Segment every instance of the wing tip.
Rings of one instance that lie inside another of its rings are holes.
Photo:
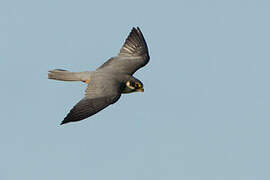
[[[141,30],[140,30],[139,26],[135,27],[134,27],[131,29],[136,31],[140,34],[142,34]]]
[[[124,44],[120,50],[120,53],[118,54],[133,55],[141,55],[145,53],[149,54],[148,53],[148,49],[147,44],[143,35],[143,34],[138,26],[137,27],[133,27],[131,31],[125,41]]]
[[[68,114],[60,124],[61,125],[62,125],[75,121],[71,118],[70,117],[70,113],[68,113]]]
[[[138,35],[143,37],[143,35],[139,27],[137,26],[138,27],[133,27],[130,33],[131,35],[133,32],[136,33]]]
[[[62,125],[63,125],[69,122],[69,121],[64,120],[59,124]]]

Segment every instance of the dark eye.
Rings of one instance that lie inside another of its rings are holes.
[[[130,83],[132,87],[136,87],[136,84],[133,82]]]

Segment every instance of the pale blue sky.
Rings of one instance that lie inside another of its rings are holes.
[[[122,1],[50,0],[43,1],[31,0],[1,0],[0,5],[0,78],[1,82],[0,99],[1,118],[0,135],[0,180],[16,180],[20,179],[35,180],[61,179],[70,180],[76,179],[83,180],[139,180],[181,180],[270,180],[270,140],[270,97],[269,72],[270,62],[270,5],[269,1],[235,0],[218,1],[210,0],[203,1],[193,0],[160,2],[153,0]],[[133,26],[139,26],[143,32],[148,44],[151,58],[150,63],[134,75],[145,83],[145,92],[123,95],[117,103],[85,121],[63,126],[58,126],[72,106],[82,98],[86,85],[80,82],[70,83],[47,80],[47,70],[59,68],[75,71],[93,70],[109,58],[117,54],[125,39]]]

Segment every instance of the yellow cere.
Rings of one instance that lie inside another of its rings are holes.
[[[141,88],[143,86],[139,83],[136,84],[138,88]]]

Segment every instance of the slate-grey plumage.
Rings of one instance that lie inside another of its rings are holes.
[[[87,88],[85,92],[85,97],[76,104],[71,110],[61,123],[62,124],[82,120],[91,116],[95,114],[105,108],[111,104],[115,103],[120,97],[122,93],[142,92],[144,91],[142,82],[134,77],[133,78],[133,74],[140,68],[144,66],[148,63],[150,59],[146,42],[140,29],[138,28],[133,28],[117,56],[111,58],[98,68],[94,71],[76,72],[72,72],[64,70],[58,69],[53,70],[49,71],[48,76],[49,80],[50,79],[65,81],[80,81],[84,82],[88,84]]]

